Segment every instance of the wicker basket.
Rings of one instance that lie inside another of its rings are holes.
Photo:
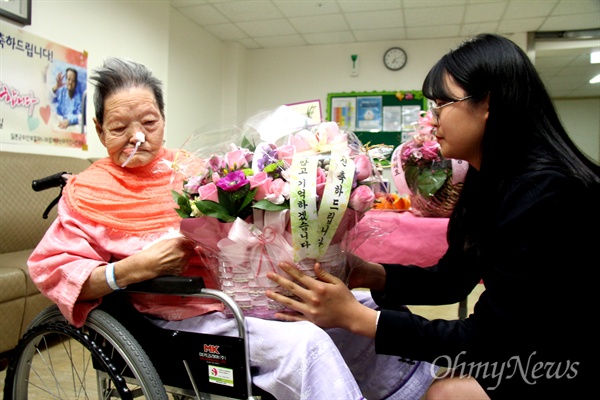
[[[463,183],[452,184],[451,179],[447,179],[440,189],[435,194],[435,195],[427,199],[420,195],[410,195],[411,205],[411,210],[415,215],[425,217],[437,217],[444,218],[450,216],[459,196]]]

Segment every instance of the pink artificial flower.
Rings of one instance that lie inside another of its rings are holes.
[[[440,147],[439,143],[437,141],[433,140],[428,140],[430,141],[426,141],[422,144],[421,151],[422,155],[424,159],[429,161],[436,160],[438,157],[438,151]]]
[[[201,185],[201,177],[197,176],[192,176],[187,182],[184,186],[184,188],[187,192],[191,194],[195,194],[198,193],[200,185]]]
[[[250,183],[250,189],[258,188],[258,189],[254,197],[255,200],[258,201],[265,199],[268,193],[267,191],[267,187],[270,186],[270,183],[273,179],[265,172],[261,171],[256,174],[246,177]]]
[[[218,192],[217,187],[214,183],[210,182],[210,183],[200,187],[198,191],[200,201],[201,200],[210,200],[218,203],[219,202],[218,197]]]
[[[341,133],[339,129],[339,125],[335,122],[331,121],[332,122],[324,122],[319,125],[317,131],[317,136],[320,144],[326,144],[347,143],[347,134]]]
[[[318,143],[317,139],[315,135],[309,131],[305,129],[303,129],[291,137],[291,144],[296,150],[296,152],[300,152],[304,151],[309,150],[316,147]]]
[[[226,165],[224,161],[224,160],[220,157],[216,155],[212,155],[209,160],[209,164],[210,168],[214,171],[219,171],[227,166]]]
[[[375,195],[371,189],[371,188],[365,185],[360,185],[355,189],[353,190],[350,196],[349,203],[349,207],[359,212],[365,212],[371,209],[373,205],[375,199]]]
[[[239,147],[236,145],[232,143],[231,142],[230,147],[231,151],[241,150],[243,155],[246,160],[246,161],[248,164],[252,161],[253,157],[253,152],[246,148]]]
[[[292,145],[283,145],[278,148],[277,149],[277,153],[278,159],[284,161],[285,165],[289,167],[292,163],[293,155],[295,154],[296,148]]]
[[[278,178],[265,185],[267,192],[266,199],[275,204],[281,204],[287,199],[289,199],[290,193],[290,187],[289,183],[284,181],[283,179]]]
[[[402,146],[401,151],[401,160],[405,161],[411,158],[415,152],[416,150],[414,146],[414,143],[410,142],[407,142]]]
[[[296,148],[296,152],[300,152],[308,150],[315,150],[319,151],[320,146],[338,144],[343,144],[347,143],[347,134],[340,132],[338,124],[335,122],[323,122],[316,127],[312,132],[305,129],[300,131],[291,137],[291,145]]]
[[[431,111],[427,111],[427,112],[421,114],[418,120],[418,130],[420,133],[427,134],[433,134],[432,131],[434,127],[432,123],[433,116]]]
[[[225,154],[225,163],[229,171],[238,169],[247,168],[249,165],[248,161],[246,157],[246,153],[245,149],[236,149]]]
[[[325,171],[321,168],[317,168],[316,190],[316,193],[319,198],[323,198],[324,189],[326,184],[327,176]]]
[[[372,171],[372,164],[370,158],[365,154],[362,153],[357,155],[354,159],[356,169],[357,173],[356,176],[356,180],[360,182],[366,179],[371,175]]]

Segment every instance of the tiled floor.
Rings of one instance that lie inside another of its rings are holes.
[[[458,318],[458,304],[452,304],[454,305],[438,306],[434,307],[428,306],[413,306],[409,307],[413,312],[430,319],[454,319]],[[483,285],[478,285],[469,296],[467,300],[468,313],[470,314],[476,301],[483,290]],[[0,371],[0,393],[2,393],[4,386],[5,371]],[[218,396],[213,396],[211,400],[222,400],[226,398]]]

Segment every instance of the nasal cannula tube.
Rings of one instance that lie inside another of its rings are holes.
[[[141,143],[145,142],[145,137],[144,133],[138,131],[138,132],[135,133],[136,142],[135,147],[133,151],[129,156],[125,162],[121,165],[121,167],[125,167],[136,153]]]

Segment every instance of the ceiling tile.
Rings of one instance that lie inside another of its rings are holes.
[[[203,26],[206,30],[221,40],[226,41],[230,41],[244,39],[248,38],[248,35],[246,34],[233,24],[231,22],[226,24],[212,25]]]
[[[540,30],[545,31],[553,31],[587,29],[600,28],[600,13],[587,13],[585,14],[579,14],[549,17],[545,23],[541,26]]]
[[[513,2],[509,3],[503,18],[516,19],[538,17],[545,17],[549,15],[556,6],[556,1],[546,0],[542,1],[538,0],[536,1],[527,1]]]
[[[200,6],[186,7],[181,9],[181,11],[195,22],[201,25],[209,25],[220,24],[225,23],[230,21],[211,5],[198,5]]]
[[[496,32],[497,30],[498,22],[480,22],[482,23],[463,24],[460,32],[460,36],[464,37],[473,36],[481,33],[492,32]]]
[[[213,4],[213,6],[232,21],[237,22],[257,20],[257,19],[262,20],[282,18],[282,14],[271,1],[230,1],[228,2],[218,2]]]
[[[314,45],[323,44],[342,43],[346,43],[355,42],[355,37],[346,31],[342,32],[335,32],[313,33],[305,34],[303,35],[305,39],[309,44]]]
[[[318,16],[314,16],[294,18],[289,19],[290,23],[301,33],[322,32],[332,32],[346,30],[350,29],[346,20],[340,15],[320,15]]]
[[[253,37],[261,37],[283,35],[292,35],[298,33],[290,23],[285,19],[275,19],[277,20],[237,22],[237,26],[249,35]]]
[[[453,38],[462,39],[484,32],[504,34],[540,31],[599,30],[600,26],[600,0],[594,0],[238,0],[170,0],[171,5],[220,40],[237,42],[249,50],[276,47],[418,39]],[[539,40],[544,44],[536,49],[536,67],[554,89],[560,86],[560,81],[566,79],[560,75],[565,71],[571,81],[577,81],[584,90],[577,92],[576,84],[569,84],[569,89],[560,89],[561,96],[568,92],[578,96],[582,93],[591,93],[588,76],[598,71],[588,66],[589,49],[558,49],[555,44]],[[560,39],[560,47],[565,47],[565,39]],[[600,88],[598,84],[595,88],[596,94]]]
[[[209,3],[207,1],[203,0],[170,0],[171,5],[175,6],[176,7],[182,7],[198,5]]]
[[[537,31],[541,27],[544,22],[544,18],[527,18],[529,19],[524,19],[502,20],[498,25],[498,31],[501,33],[509,33],[522,32]]]
[[[587,0],[562,0],[558,2],[556,7],[552,13],[553,16],[560,15],[585,14],[591,14],[600,15],[600,1],[594,0],[589,1]]]
[[[426,8],[430,9],[433,8],[438,7],[442,4],[445,6],[464,6],[467,2],[467,0],[447,0],[443,1],[437,0],[403,0],[404,9],[415,8]]]
[[[503,15],[507,5],[505,2],[485,2],[487,3],[475,4],[471,4],[466,7],[464,19],[463,23],[488,22],[493,21],[497,21]]]
[[[304,1],[296,0],[275,0],[274,3],[277,8],[281,11],[284,16],[289,17],[293,17],[312,16],[319,15],[336,14],[340,12],[337,2],[333,1],[323,1],[317,2],[313,0]]]
[[[379,0],[357,1],[339,0],[338,2],[339,6],[344,12],[349,13],[360,13],[376,11],[387,10],[401,9],[402,5],[402,0]]]
[[[396,28],[404,25],[404,13],[400,10],[390,10],[388,11],[377,11],[361,13],[347,14],[346,15],[348,22],[353,29],[372,29],[376,26],[378,29],[385,28]]]
[[[424,26],[435,27],[437,28],[436,23],[442,21],[444,25],[455,24],[461,24],[465,10],[465,6],[443,7],[438,6],[431,9],[405,9],[405,19],[407,26],[415,27]]]
[[[416,27],[412,28],[408,27],[406,28],[407,34],[407,39],[417,39],[432,38],[447,37],[459,37],[459,25],[447,25],[445,26],[436,26],[435,30],[430,27]]]
[[[398,28],[396,29],[383,29],[361,30],[354,30],[354,36],[357,40],[362,42],[375,41],[381,41],[396,40],[405,39],[406,37],[405,28]]]
[[[307,45],[306,41],[299,35],[291,35],[289,36],[278,36],[258,38],[255,39],[257,43],[266,48],[289,47],[300,46]]]

